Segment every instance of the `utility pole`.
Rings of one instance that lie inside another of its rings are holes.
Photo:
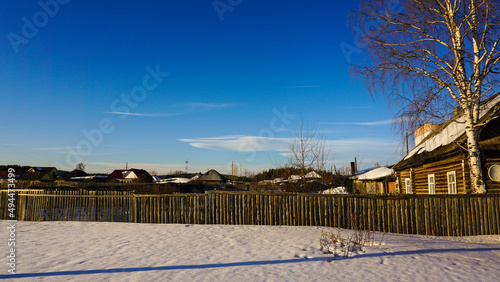
[[[408,132],[406,132],[406,155],[408,155],[409,151],[409,147],[408,138],[409,134],[408,136]]]

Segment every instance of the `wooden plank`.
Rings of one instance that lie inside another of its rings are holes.
[[[456,198],[451,198],[452,204],[452,219],[451,217],[452,227],[453,232],[452,235],[455,236],[460,236],[458,235],[457,220],[458,216],[457,207],[457,203]]]
[[[430,209],[431,211],[430,203],[430,199],[428,198],[424,199],[423,198],[424,205],[423,203],[424,210],[425,228],[425,235],[432,235],[431,228],[431,224]]]
[[[487,201],[489,197],[485,197],[483,196],[482,195],[481,200],[483,204],[484,216],[483,216],[484,234],[485,235],[491,234],[490,231],[490,221],[489,212],[488,201]]]
[[[465,216],[463,203],[464,198],[460,198],[462,197],[458,198],[457,199],[458,217],[457,224],[458,222],[458,232],[459,236],[465,236],[464,219]]]
[[[317,217],[317,208],[316,204],[315,197],[309,197],[310,216],[310,225],[313,226],[318,226]]]
[[[500,197],[496,196],[495,198],[494,196],[494,207],[495,215],[496,221],[495,219],[496,226],[496,230],[495,234],[500,234]]]

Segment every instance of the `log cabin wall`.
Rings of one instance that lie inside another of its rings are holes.
[[[457,194],[463,194],[470,193],[469,167],[462,154],[451,158],[414,167],[405,169],[396,173],[399,180],[400,192],[402,194],[406,194],[405,178],[411,178],[411,194],[429,194],[429,184],[428,179],[429,175],[434,174],[435,194],[449,194],[448,187],[448,172],[455,172]]]
[[[471,194],[471,188],[469,164],[466,156],[463,155],[452,158],[415,167],[411,169],[410,168],[400,171],[395,172],[399,180],[400,193],[406,195],[405,178],[411,178],[412,186],[412,194],[429,194],[429,188],[428,177],[430,174],[434,174],[435,182],[435,194],[449,194],[448,189],[448,181],[447,176],[448,172],[455,171],[457,191],[457,194]],[[500,193],[500,182],[495,182],[490,179],[488,175],[488,171],[491,166],[496,164],[500,165],[500,158],[488,158],[483,161],[483,175],[485,179],[487,189],[487,193]]]
[[[356,192],[362,195],[378,195],[387,194],[387,185],[385,180],[379,181],[365,181],[355,180],[353,183],[354,188]]]
[[[465,187],[469,186],[464,181],[464,169],[461,159],[455,159],[450,162],[446,163],[437,162],[428,164],[414,168],[414,181],[415,187],[414,194],[429,194],[429,189],[428,176],[434,173],[435,194],[449,194],[448,187],[448,172],[455,172],[457,194],[465,194],[468,192]]]

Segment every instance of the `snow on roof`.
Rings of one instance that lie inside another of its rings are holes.
[[[319,174],[314,171],[312,171],[308,173],[303,177],[306,178],[322,178]]]
[[[449,144],[461,136],[465,133],[465,122],[463,115],[452,121],[444,128],[433,136],[422,142],[414,148],[405,156],[404,160],[406,160],[417,154],[419,154],[425,151],[431,152],[438,148]],[[500,102],[500,95],[498,95],[486,103],[480,107],[480,111],[479,120],[493,107]]]
[[[374,180],[382,178],[393,175],[394,173],[393,169],[392,169],[385,167],[380,167],[355,176],[354,178],[360,180]]]
[[[287,179],[292,180],[298,180],[302,178],[300,175],[292,175]]]
[[[171,178],[164,180],[165,182],[172,183],[178,183],[176,184],[187,183],[189,182],[193,179],[189,178],[186,178],[174,177],[176,178]]]
[[[321,194],[349,194],[348,189],[346,187],[340,186],[341,187],[332,188],[322,191]]]

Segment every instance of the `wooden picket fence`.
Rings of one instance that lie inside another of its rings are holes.
[[[39,221],[48,220],[94,221],[150,223],[209,224],[267,225],[319,226],[369,230],[396,233],[444,236],[458,236],[500,234],[500,195],[443,195],[421,196],[413,195],[387,196],[331,195],[288,193],[270,193],[210,191],[203,194],[177,194],[143,195],[131,192],[97,191],[66,191],[18,190],[15,195],[16,215],[17,220]],[[0,192],[0,219],[8,219],[7,191]]]

